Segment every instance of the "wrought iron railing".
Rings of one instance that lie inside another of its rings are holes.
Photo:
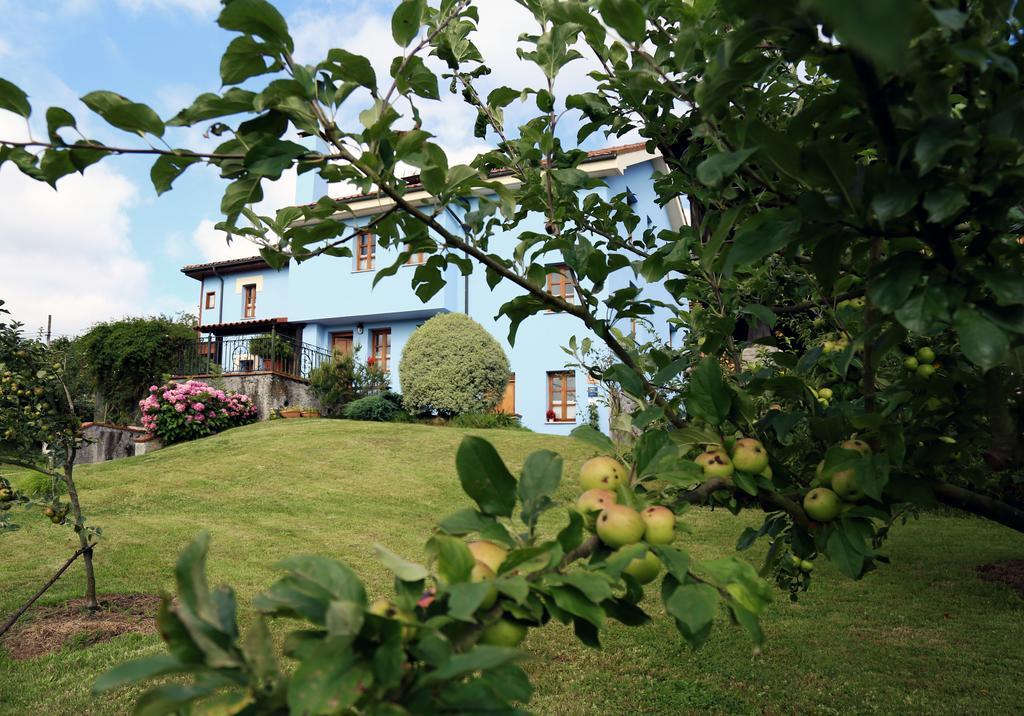
[[[277,334],[261,334],[248,336],[210,337],[185,345],[179,353],[178,376],[198,376],[218,373],[233,374],[269,371],[301,379],[308,379],[311,372],[318,366],[331,360],[332,356],[330,351]]]

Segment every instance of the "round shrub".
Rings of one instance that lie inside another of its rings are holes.
[[[368,396],[356,400],[346,405],[343,410],[343,417],[353,420],[388,422],[394,418],[398,410],[393,402],[382,396]]]
[[[143,427],[155,434],[166,444],[180,442],[208,436],[226,429],[253,422],[257,419],[257,409],[248,395],[223,391],[200,381],[191,380],[182,383],[170,382],[163,386],[150,386],[148,397],[139,402]]]
[[[412,333],[403,350],[399,368],[402,390],[406,407],[413,412],[450,416],[464,413],[492,411],[500,399],[510,376],[509,362],[500,344],[478,323],[460,312],[435,315]]]

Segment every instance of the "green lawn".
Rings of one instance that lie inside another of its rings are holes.
[[[756,658],[744,634],[722,622],[704,649],[692,653],[673,631],[653,597],[648,604],[655,621],[640,630],[613,624],[604,633],[604,650],[592,651],[575,642],[570,630],[557,626],[534,632],[526,643],[537,691],[531,706],[537,713],[1011,713],[1024,704],[1020,667],[1024,660],[1024,601],[1006,588],[978,581],[975,566],[995,560],[1024,557],[1024,536],[976,519],[930,516],[897,529],[887,549],[894,562],[855,584],[820,562],[812,590],[794,606],[782,594],[766,616],[767,648]],[[372,595],[386,592],[391,577],[374,559],[372,545],[380,542],[405,557],[420,559],[423,542],[436,519],[469,503],[458,488],[453,466],[454,450],[466,431],[423,426],[304,420],[263,423],[134,459],[81,468],[77,473],[85,509],[107,536],[96,557],[101,592],[155,592],[172,588],[171,569],[178,551],[202,528],[212,531],[211,581],[234,584],[244,604],[274,579],[273,561],[296,552],[321,553],[343,558],[363,576]],[[0,652],[0,712],[13,714],[128,713],[131,693],[93,700],[87,688],[96,676],[119,661],[159,649],[158,638],[130,635],[86,648],[70,648],[32,661],[15,662]],[[72,533],[26,515],[22,531],[0,537],[0,613],[9,612],[41,584],[73,549]],[[738,519],[724,512],[693,511],[685,518],[695,531],[678,542],[699,559],[729,554],[742,525],[756,523],[755,514]],[[515,470],[530,451],[548,447],[564,454],[571,475],[590,452],[570,440],[517,431],[482,431]],[[80,595],[82,573],[76,566],[46,597],[45,604]]]

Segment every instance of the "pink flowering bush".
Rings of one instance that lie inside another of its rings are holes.
[[[253,422],[257,419],[257,409],[248,395],[220,390],[200,381],[191,380],[180,383],[170,382],[163,386],[150,386],[148,396],[139,402],[142,413],[142,425],[168,444],[208,436],[226,429]]]

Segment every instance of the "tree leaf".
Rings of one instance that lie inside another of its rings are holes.
[[[594,447],[606,454],[611,455],[615,453],[615,446],[611,439],[592,426],[587,424],[583,424],[576,427],[570,432],[570,436]]]
[[[457,538],[444,535],[435,535],[428,541],[427,546],[429,553],[436,557],[438,574],[446,584],[453,584],[469,581],[476,560],[466,544]]]
[[[376,91],[376,77],[372,66],[368,59],[339,48],[328,51],[328,60],[336,65],[337,75],[342,79],[356,83]]]
[[[6,110],[27,118],[31,115],[31,106],[28,100],[27,94],[17,86],[7,80],[0,78],[0,109]]]
[[[244,163],[251,174],[263,176],[275,180],[280,178],[281,174],[292,165],[295,159],[310,152],[305,146],[294,142],[281,140],[275,137],[263,137],[251,147],[245,156]]]
[[[468,435],[459,446],[456,457],[456,466],[463,489],[478,505],[483,513],[498,516],[510,517],[516,502],[516,481],[493,446],[484,439]]]
[[[605,618],[604,610],[600,606],[574,587],[552,587],[550,591],[552,597],[558,607],[571,614],[580,617],[599,629],[603,625]]]
[[[116,93],[108,91],[93,91],[80,98],[83,103],[114,127],[141,135],[148,133],[161,138],[164,132],[164,124],[154,110],[144,104],[134,102]]]
[[[201,668],[193,664],[184,664],[171,654],[158,654],[126,662],[107,671],[94,682],[92,690],[95,695],[100,693],[132,684],[136,684],[155,677],[178,673],[185,673],[194,669]]]
[[[429,576],[429,571],[421,565],[405,560],[381,545],[377,544],[374,548],[381,562],[401,580],[408,582],[414,582],[424,580]]]
[[[264,44],[256,41],[250,36],[244,35],[235,38],[227,47],[221,58],[219,68],[222,81],[224,85],[234,85],[239,84],[252,77],[268,73],[279,67],[279,63],[273,59],[268,64],[266,56],[269,48]]]
[[[407,47],[419,32],[425,5],[425,0],[403,0],[394,11],[391,20],[392,35],[396,43],[402,47]]]
[[[294,47],[285,19],[275,7],[265,0],[233,0],[225,5],[217,20],[218,25],[224,29],[258,36],[270,43],[274,43],[292,52]]]
[[[894,312],[902,307],[919,281],[922,267],[922,259],[915,253],[905,252],[898,255],[883,265],[878,276],[871,280],[868,289],[868,294],[872,301],[881,309],[886,312]]]
[[[601,0],[600,5],[601,15],[607,25],[614,29],[627,41],[638,43],[643,42],[646,32],[646,17],[640,3],[635,0]]]
[[[883,228],[887,222],[905,215],[915,206],[918,198],[918,191],[913,185],[903,185],[892,190],[877,194],[871,199],[871,208],[880,224]]]
[[[723,270],[727,274],[731,274],[734,269],[757,261],[787,246],[796,236],[801,223],[799,214],[791,209],[780,210],[768,209],[758,213],[743,223],[736,232],[733,245],[725,259]]]
[[[72,115],[65,109],[58,107],[51,107],[46,110],[47,131],[51,142],[56,144],[63,143],[63,141],[57,131],[64,127],[76,127],[76,121]]]
[[[715,588],[706,584],[688,584],[679,586],[664,600],[666,611],[675,618],[682,634],[687,641],[696,646],[703,642],[702,636],[706,638],[705,634],[711,627],[720,596]]]
[[[809,4],[820,12],[830,28],[836,33],[842,43],[854,48],[886,69],[895,71],[901,68],[906,60],[911,39],[916,34],[916,24],[908,6],[888,0],[863,0],[855,4],[842,0],[812,0]]]
[[[471,672],[478,671],[486,671],[522,658],[523,653],[516,649],[487,645],[477,645],[470,651],[453,656],[444,664],[435,670],[426,674],[420,681],[423,686],[446,682]]]
[[[731,393],[725,383],[717,360],[712,355],[702,360],[694,370],[690,377],[689,392],[686,401],[687,412],[692,416],[701,418],[713,425],[720,425],[728,415],[731,407]]]
[[[942,223],[958,214],[960,210],[968,205],[968,200],[963,190],[947,187],[929,192],[925,195],[923,206],[928,215],[928,220],[933,223]]]
[[[717,186],[734,173],[743,163],[748,158],[757,151],[758,147],[750,147],[731,152],[720,152],[712,155],[700,163],[696,169],[697,178],[705,185],[711,187]]]
[[[563,461],[561,456],[549,450],[540,450],[532,453],[526,458],[518,485],[518,493],[522,508],[523,521],[531,531],[535,528],[538,518],[543,511],[554,504],[550,499],[557,489],[561,480]]]
[[[623,364],[619,363],[611,366],[604,371],[603,379],[619,383],[623,390],[631,395],[642,399],[646,398],[647,394],[641,378],[634,370]]]
[[[448,601],[449,607],[448,613],[452,618],[462,621],[473,622],[473,616],[483,601],[495,587],[493,583],[489,581],[482,582],[462,582],[451,585],[448,589],[449,597]]]
[[[975,309],[968,307],[964,307],[957,310],[954,316],[954,327],[958,335],[960,347],[966,357],[984,371],[988,370],[1004,362],[1009,353],[1009,341],[1005,332],[998,326]]]
[[[365,664],[356,664],[354,653],[348,650],[340,653],[325,653],[315,658],[301,662],[290,680],[287,698],[291,713],[314,714],[339,713],[351,707],[373,682],[373,674]]]
[[[171,189],[173,182],[191,165],[199,161],[198,157],[179,155],[161,155],[154,163],[150,172],[150,177],[157,194],[160,195]]]

